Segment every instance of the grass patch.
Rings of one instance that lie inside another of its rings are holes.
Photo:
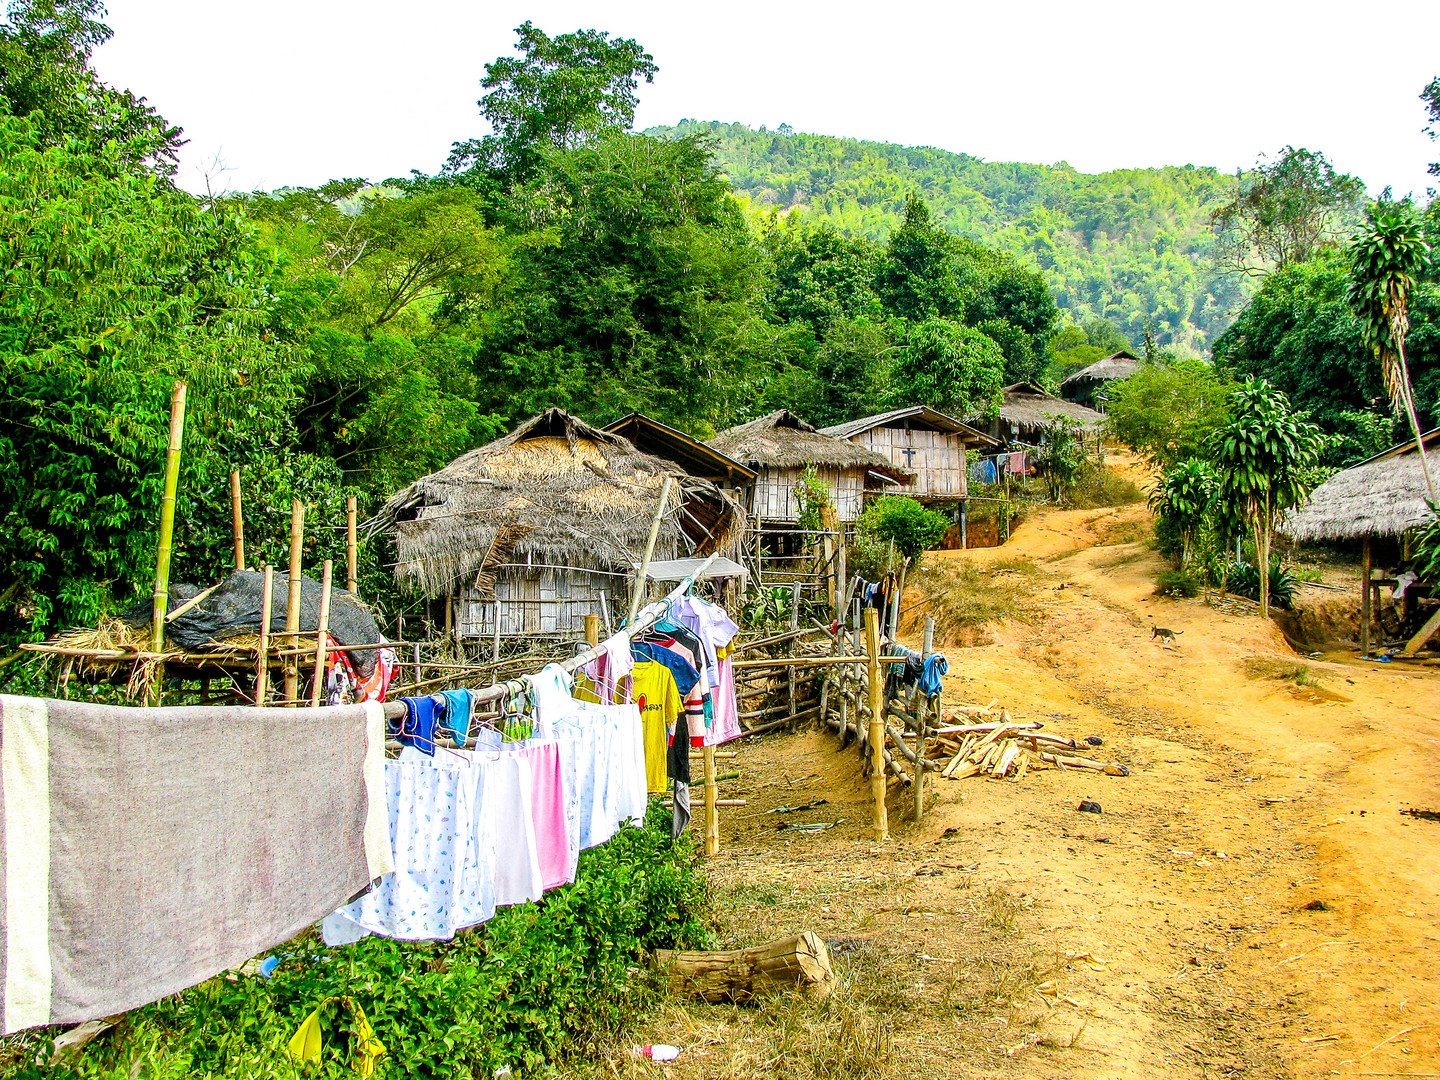
[[[1152,534],[1151,523],[1146,520],[1109,521],[1099,533],[1099,546],[1115,546],[1142,542],[1150,538]]]
[[[1065,497],[1065,504],[1076,509],[1088,509],[1128,505],[1145,501],[1145,494],[1137,484],[1106,467],[1087,469],[1081,475]]]
[[[956,562],[923,577],[922,582],[927,595],[928,612],[935,615],[938,640],[954,639],[961,632],[988,623],[1015,618],[1023,618],[1033,613],[1033,604],[1017,590],[1014,576],[1033,577],[1038,572],[1033,562],[1023,559],[1007,559],[988,565]]]
[[[1199,595],[1201,588],[1201,583],[1186,571],[1170,569],[1159,574],[1156,579],[1155,595],[1177,598],[1193,598]]]
[[[1254,656],[1246,659],[1245,668],[1247,676],[1253,679],[1265,679],[1284,682],[1293,682],[1296,686],[1311,687],[1320,685],[1319,677],[1312,667],[1306,664],[1265,657]]]

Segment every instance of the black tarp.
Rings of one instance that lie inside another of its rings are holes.
[[[166,625],[167,637],[185,650],[197,650],[227,638],[259,633],[265,576],[257,571],[239,570],[232,572],[213,593]],[[339,645],[370,644],[382,640],[375,619],[351,592],[331,586],[329,634]],[[322,583],[301,575],[299,631],[317,632],[323,587]],[[272,585],[270,632],[284,632],[289,588],[288,573],[274,573]],[[150,624],[154,603],[148,598],[121,613],[120,618],[129,625],[137,627]],[[359,677],[367,678],[373,672],[377,657],[374,649],[346,650]],[[201,591],[193,585],[176,583],[169,590],[167,611],[173,611]]]

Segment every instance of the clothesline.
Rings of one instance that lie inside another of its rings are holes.
[[[641,612],[630,626],[621,631],[631,638],[653,626],[664,615],[669,603],[685,595],[695,581],[702,579],[718,557],[718,553],[710,555],[694,574],[685,578],[654,609]],[[526,684],[522,677],[470,692],[473,704],[505,699],[526,691]],[[601,644],[590,647],[559,665],[568,675],[600,658],[605,648]],[[386,719],[401,719],[407,714],[403,701],[385,702],[384,708]]]

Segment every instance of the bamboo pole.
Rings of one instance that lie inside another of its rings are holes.
[[[269,641],[272,610],[273,567],[267,564],[264,568],[264,590],[262,598],[255,689],[255,706],[263,706],[268,692],[269,666]]]
[[[1371,583],[1373,572],[1372,538],[1368,534],[1363,537],[1361,579],[1362,585],[1361,624],[1361,646],[1362,656],[1370,656],[1371,648],[1372,604],[1373,587]]]
[[[357,497],[352,495],[347,498],[346,506],[347,528],[347,591],[358,595]]]
[[[661,525],[668,507],[668,499],[671,488],[673,477],[668,474],[663,479],[659,500],[636,579],[633,587],[627,623],[634,622],[647,588],[647,575]]]
[[[868,660],[870,716],[869,739],[872,796],[873,800],[872,821],[874,840],[885,840],[889,838],[887,809],[885,801],[886,791],[884,752],[883,684],[880,672],[880,645],[879,614],[874,608],[867,608],[865,614],[865,631]]]
[[[154,653],[163,653],[165,619],[168,603],[169,576],[173,542],[174,516],[183,433],[186,392],[186,383],[176,382],[172,397],[169,434],[162,497],[160,507],[160,524],[157,551],[155,586],[153,596],[151,646]],[[148,697],[153,693],[155,704],[159,703],[162,694],[164,670],[163,664],[157,664]]]
[[[287,606],[285,628],[287,635],[292,635],[300,628],[301,560],[304,526],[304,504],[297,498],[292,500]],[[298,695],[298,663],[292,659],[284,665],[284,694],[288,707],[293,707]]]
[[[317,631],[317,641],[315,655],[315,670],[311,698],[311,707],[318,707],[324,699],[326,667],[328,656],[328,629],[331,597],[333,565],[331,560],[326,559],[323,565],[321,602]]]
[[[242,500],[240,478],[240,472],[237,468],[230,473],[230,486],[232,517],[232,527],[235,570],[245,570],[244,530]]]
[[[925,713],[917,709],[916,766],[913,788],[914,797],[913,818],[917,824],[922,820],[924,809],[924,769],[926,733],[926,720]],[[926,617],[922,648],[922,662],[929,657],[933,650],[936,621],[932,614]]]
[[[585,628],[585,638],[588,644],[592,646],[600,644],[600,616],[595,614],[588,614],[584,616]]]

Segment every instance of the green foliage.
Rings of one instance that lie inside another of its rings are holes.
[[[912,560],[938,543],[952,523],[945,515],[928,509],[916,500],[906,496],[885,496],[872,502],[857,521],[856,531],[871,534],[888,547],[888,542],[894,540],[896,553]]]
[[[1378,413],[1377,404],[1387,400],[1386,384],[1372,351],[1365,345],[1359,321],[1346,300],[1347,263],[1333,253],[1268,275],[1260,292],[1215,345],[1217,367],[1231,376],[1260,376],[1284,391],[1297,408],[1309,412],[1326,433],[1344,435],[1351,427],[1344,414],[1352,412]],[[1433,423],[1440,394],[1440,283],[1419,279],[1409,295],[1410,331],[1406,340],[1407,364],[1423,426]]]
[[[1221,235],[1218,256],[1230,269],[1250,274],[1309,260],[1324,250],[1336,248],[1345,233],[1356,221],[1365,193],[1362,180],[1337,172],[1322,153],[1286,146],[1269,162],[1262,158],[1251,172],[1243,176],[1235,198],[1212,212],[1212,219]]]
[[[1172,569],[1161,572],[1156,579],[1155,594],[1175,598],[1193,598],[1199,595],[1201,584],[1186,571]]]
[[[1179,461],[1199,455],[1213,433],[1228,422],[1228,399],[1234,385],[1213,367],[1201,360],[1177,360],[1167,363],[1146,363],[1127,379],[1109,388],[1110,401],[1107,412],[1109,434],[1159,467],[1166,468]]]
[[[818,531],[825,528],[823,511],[833,505],[832,492],[829,486],[819,479],[814,465],[806,468],[794,486],[793,493],[800,511],[798,525],[800,529]]]
[[[739,124],[683,121],[674,128],[652,128],[648,133],[667,138],[703,133],[713,138],[717,161],[738,190],[754,202],[815,225],[829,224],[846,234],[883,242],[902,226],[911,193],[923,192],[934,225],[1011,255],[1044,274],[1061,315],[1070,323],[1102,318],[1136,342],[1150,319],[1159,341],[1191,356],[1204,352],[1255,288],[1248,277],[1215,273],[1215,235],[1209,213],[1234,197],[1240,182],[1214,169],[1189,166],[1082,174],[1062,162],[1052,166],[994,162],[942,150],[798,133],[756,131]]]
[[[910,324],[904,329],[903,352],[889,374],[889,394],[892,405],[898,406],[922,403],[952,415],[965,416],[990,411],[1001,403],[1004,375],[1004,357],[998,345],[981,331],[938,318],[932,318],[923,322]]]
[[[1432,583],[1440,580],[1440,511],[1432,506],[1432,514],[1429,520],[1417,530],[1412,544],[1413,560],[1411,567],[1421,581]]]
[[[546,150],[572,150],[631,127],[637,103],[635,92],[639,78],[650,84],[658,70],[651,57],[633,39],[611,39],[606,32],[583,30],[550,38],[528,20],[516,29],[518,58],[501,57],[486,66],[481,88],[489,92],[477,103],[493,134],[482,139],[456,143],[446,168],[453,173],[477,166],[524,178],[539,168]]]
[[[359,1004],[387,1053],[377,1061],[376,1076],[469,1079],[509,1065],[519,1073],[542,1071],[573,1046],[613,1038],[632,1024],[656,991],[632,973],[642,954],[660,948],[703,946],[707,888],[689,838],[669,839],[670,810],[652,803],[646,829],[625,829],[605,845],[582,852],[576,882],[549,893],[538,903],[501,908],[490,922],[449,942],[413,943],[373,937],[329,951],[308,932],[281,950],[284,960],[270,979],[248,974],[233,982],[221,977],[128,1014],[115,1033],[92,1045],[72,1068],[20,1067],[17,1077],[91,1078],[133,1075],[210,1077],[291,1075],[283,1047],[305,1016],[327,996],[349,995]],[[341,1065],[322,1064],[322,1075],[347,1076]]]
[[[1170,535],[1178,537],[1180,544],[1180,567],[1188,567],[1197,541],[1208,520],[1217,485],[1215,473],[1204,461],[1191,457],[1179,462],[1163,475],[1150,497],[1149,506]]]
[[[1042,432],[1039,452],[1035,455],[1037,464],[1053,499],[1060,501],[1073,489],[1087,463],[1086,449],[1082,438],[1083,426],[1079,421],[1064,415],[1047,416],[1048,422]]]
[[[1246,562],[1234,562],[1226,570],[1224,579],[1227,590],[1241,596],[1259,601],[1262,587],[1262,575],[1253,563]],[[1268,603],[1287,610],[1292,607],[1295,593],[1298,586],[1293,576],[1277,557],[1272,556],[1269,561],[1268,574],[1269,591]]]
[[[1263,613],[1268,613],[1269,593],[1265,583],[1269,568],[1271,536],[1279,513],[1300,503],[1311,490],[1305,471],[1317,463],[1324,441],[1319,429],[1292,410],[1284,394],[1262,380],[1249,380],[1231,394],[1231,422],[1211,438],[1211,458],[1219,478],[1216,497],[1224,512],[1247,521],[1255,531],[1261,582],[1257,590]]]

